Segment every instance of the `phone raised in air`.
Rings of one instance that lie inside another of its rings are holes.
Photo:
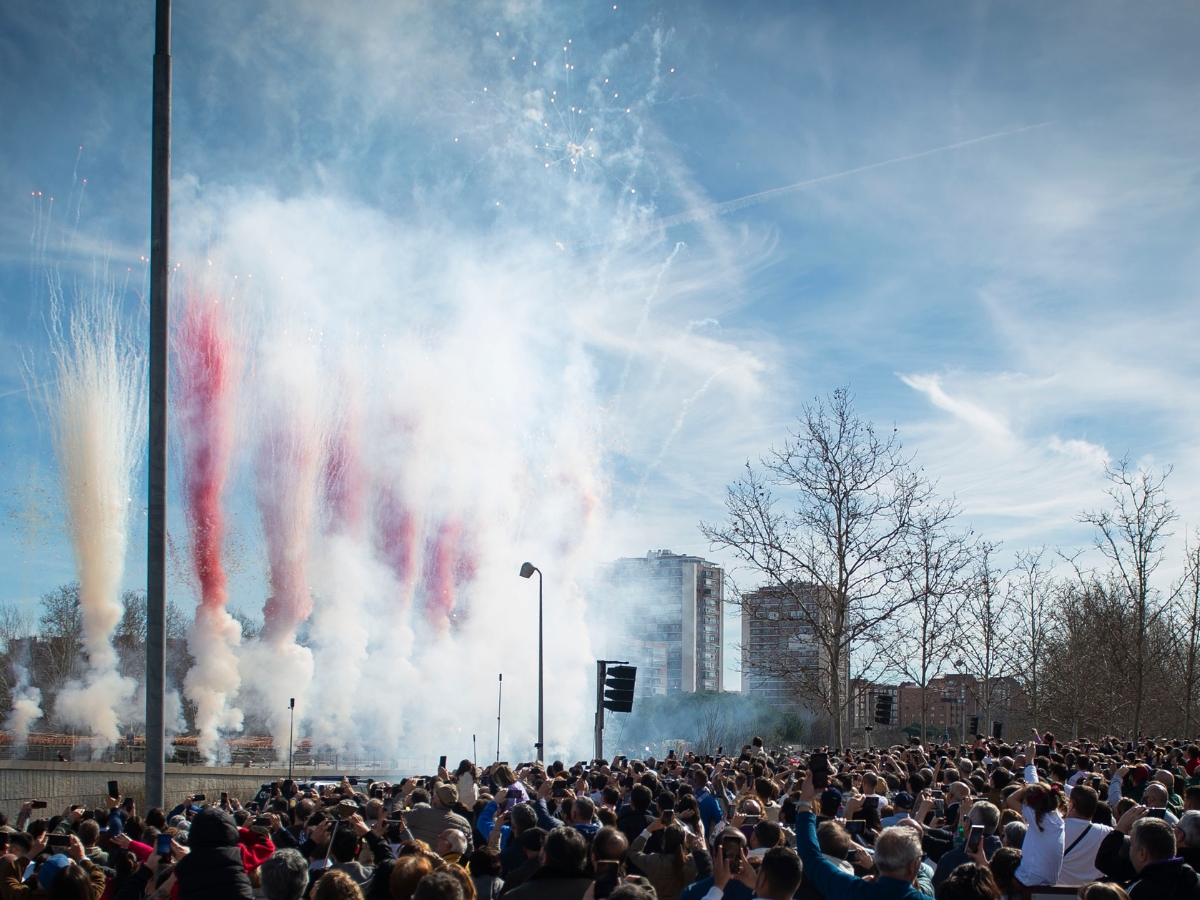
[[[108,781],[107,786],[108,796],[113,799],[119,799],[120,796],[118,782],[114,780]]]
[[[722,853],[729,866],[730,874],[737,875],[741,873],[741,853],[742,843],[737,837],[722,839]]]
[[[48,805],[47,801],[37,800],[32,800],[30,805],[32,809],[46,809]]]
[[[865,820],[847,820],[844,824],[847,834],[852,836],[865,834],[866,828],[866,824]]]
[[[164,862],[170,859],[172,852],[172,838],[170,834],[164,832],[157,835],[155,851]]]
[[[966,848],[968,854],[972,854],[977,853],[981,844],[984,834],[984,826],[980,825],[972,825]]]
[[[70,844],[70,836],[61,834],[48,834],[46,840],[46,847],[68,847]]]
[[[810,755],[809,762],[809,768],[811,773],[814,788],[821,790],[828,789],[831,771],[827,752],[815,752]]]
[[[442,755],[439,759],[439,769],[446,769],[447,759],[447,755]]]

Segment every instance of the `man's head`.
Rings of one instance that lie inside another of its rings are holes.
[[[791,900],[801,883],[803,870],[802,864],[796,852],[788,847],[773,847],[763,856],[758,872],[754,896],[768,900]]]
[[[1185,810],[1200,810],[1200,785],[1188,787],[1185,792],[1184,801]]]
[[[278,850],[261,865],[259,869],[263,893],[268,900],[300,900],[308,886],[308,863],[297,850],[288,848]]]
[[[525,831],[537,825],[537,813],[533,806],[527,803],[515,805],[509,813],[510,823],[514,836],[519,836]]]
[[[775,823],[763,819],[755,825],[751,833],[750,845],[752,849],[772,848],[780,845],[783,840],[783,833],[781,828]]]
[[[422,878],[412,895],[412,900],[465,900],[466,895],[460,880],[449,871],[436,871]]]
[[[999,825],[1000,811],[996,806],[986,801],[979,801],[972,806],[969,816],[970,822],[974,825],[983,825],[985,835],[994,835]]]
[[[641,784],[635,784],[630,792],[630,803],[634,811],[641,813],[645,813],[649,808],[652,802],[653,796],[649,788]]]
[[[429,792],[422,788],[417,788],[411,793],[410,798],[411,803],[414,807],[419,804],[430,804],[430,796]]]
[[[1145,817],[1136,821],[1130,831],[1130,860],[1136,871],[1140,873],[1145,866],[1151,863],[1170,859],[1175,856],[1176,846],[1174,830],[1166,821],[1155,817]]]
[[[352,861],[358,853],[360,840],[353,830],[346,823],[339,825],[330,845],[330,855],[336,863],[342,864]]]
[[[842,825],[834,820],[820,823],[817,829],[818,844],[823,854],[838,860],[845,860],[854,845],[853,840]]]
[[[435,807],[450,808],[456,805],[458,801],[458,791],[454,785],[444,784],[437,787],[435,791],[434,804]]]
[[[1183,813],[1175,827],[1177,844],[1180,848],[1184,847],[1194,850],[1200,849],[1200,811],[1188,810]]]
[[[875,849],[875,864],[883,876],[912,883],[919,871],[922,854],[920,835],[915,829],[903,826],[897,826],[884,829],[876,840]]]
[[[99,823],[93,819],[89,819],[80,823],[78,830],[78,837],[86,849],[94,847],[98,839],[100,831]]]
[[[628,849],[628,841],[624,834],[615,827],[607,826],[600,829],[596,834],[592,842],[591,851],[593,862],[600,860],[623,861]]]
[[[1168,802],[1169,796],[1165,786],[1158,782],[1153,782],[1148,784],[1144,792],[1142,800],[1143,805],[1154,808],[1165,808]]]
[[[518,840],[525,853],[527,858],[539,858],[545,842],[546,832],[536,825],[525,830],[519,835]]]
[[[570,827],[560,827],[552,830],[546,837],[541,853],[541,865],[565,874],[577,874],[584,870],[587,859],[586,841],[580,832]]]
[[[821,816],[831,818],[836,816],[842,802],[842,793],[836,788],[830,787],[822,792],[819,799],[819,813]]]
[[[572,824],[588,825],[592,823],[595,815],[595,803],[588,797],[578,797],[571,806]]]
[[[452,854],[462,855],[466,851],[467,841],[465,834],[457,829],[448,828],[438,835],[436,843],[436,852],[443,857]]]
[[[1157,769],[1153,776],[1153,780],[1164,785],[1169,793],[1174,790],[1175,781],[1174,776],[1168,769]]]

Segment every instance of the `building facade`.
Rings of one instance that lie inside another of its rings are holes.
[[[724,595],[724,573],[721,566],[698,557],[662,550],[649,552],[645,557],[623,558],[601,568],[589,590],[593,617],[605,639],[605,658],[626,660],[638,667],[636,696],[653,696],[674,692],[723,691]]]
[[[802,681],[824,678],[824,656],[812,626],[816,587],[805,585],[788,590],[775,587],[764,588],[742,595],[741,658],[742,692],[761,697],[781,709],[791,712],[800,712],[804,706],[798,689]]]

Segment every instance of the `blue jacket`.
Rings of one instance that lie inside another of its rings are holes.
[[[696,881],[686,887],[679,895],[678,900],[702,900],[708,892],[714,885],[714,878],[710,876]],[[732,880],[726,885],[722,900],[751,900],[754,896],[754,892],[740,881]]]
[[[715,825],[721,821],[723,817],[722,809],[717,799],[705,787],[695,790],[695,795],[700,815],[706,834],[713,834]]]
[[[478,816],[475,827],[482,835],[486,841],[495,827],[495,817],[499,807],[496,801],[492,800],[487,803]],[[511,836],[511,827],[504,824],[501,828],[501,839],[500,846],[501,852],[505,849]]]
[[[900,880],[881,876],[873,883],[841,870],[823,856],[818,843],[816,831],[816,819],[812,812],[800,812],[797,818],[796,829],[797,851],[802,861],[805,881],[811,880],[825,900],[933,900],[909,884]]]

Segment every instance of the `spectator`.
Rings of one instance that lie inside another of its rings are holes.
[[[231,816],[217,807],[207,807],[196,814],[188,833],[188,854],[174,867],[178,886],[177,900],[204,900],[216,896],[231,899],[251,900],[253,896],[248,870],[256,867],[274,852],[273,844],[254,839],[255,851],[249,851]]]
[[[334,869],[325,872],[316,882],[312,895],[313,900],[363,900],[362,894],[358,884],[352,877],[345,872]]]
[[[307,862],[299,852],[293,849],[286,848],[278,851],[262,864],[259,869],[262,891],[267,900],[300,900],[308,887],[309,882]]]
[[[1077,893],[1078,900],[1129,900],[1129,895],[1124,889],[1117,885],[1104,882],[1094,882],[1080,887]]]
[[[418,803],[405,814],[405,820],[415,839],[422,841],[431,848],[435,846],[439,835],[448,828],[454,828],[466,835],[469,850],[472,828],[471,823],[452,809],[458,802],[458,791],[453,785],[443,784],[435,789],[431,804],[427,803]]]
[[[1063,860],[1064,844],[1064,830],[1062,814],[1067,807],[1061,786],[1039,783],[1035,766],[1027,765],[1025,769],[1026,784],[1007,799],[1008,807],[1021,811],[1028,827],[1022,846],[1022,862],[1016,874],[1018,881],[1026,887],[1057,884]]]
[[[936,889],[936,900],[1000,900],[1001,893],[989,868],[974,862],[970,862],[956,867]]]
[[[969,835],[969,826],[982,826],[984,830],[981,844],[988,861],[1001,847],[1001,840],[995,835],[999,824],[1000,811],[988,801],[980,801],[970,806],[967,814]],[[938,861],[932,881],[935,889],[958,867],[969,863],[970,859],[964,848],[957,847],[942,854]]]
[[[1058,883],[1070,886],[1080,886],[1099,880],[1103,875],[1095,866],[1095,858],[1103,839],[1112,831],[1111,827],[1093,822],[1099,800],[1097,792],[1087,785],[1079,784],[1072,790],[1064,823],[1064,855]]]
[[[537,870],[522,884],[506,895],[514,900],[580,900],[593,881],[586,874],[587,849],[585,839],[579,831],[569,827],[559,827],[550,832],[546,837],[540,856],[540,864]]]
[[[1017,850],[1021,850],[1028,827],[1023,821],[1012,821],[1007,824],[1004,829],[1002,841],[1002,846]]]
[[[413,895],[411,900],[466,900],[466,896],[463,890],[461,882],[450,873],[445,871],[439,871],[426,876],[422,879]]]
[[[410,855],[402,855],[393,866],[389,881],[392,900],[412,900],[413,895],[422,879],[433,872],[433,865],[429,857],[423,854],[414,854]]]
[[[1117,824],[1116,829],[1103,840],[1096,859],[1096,866],[1109,877],[1125,885],[1131,900],[1195,900],[1200,897],[1200,876],[1176,854],[1175,830],[1163,819],[1145,816],[1146,807],[1138,806],[1129,811]]]
[[[628,858],[648,879],[655,890],[659,900],[676,900],[683,889],[697,878],[697,867],[687,845],[687,833],[679,823],[664,824],[664,814],[639,835],[628,850]],[[663,832],[662,851],[657,853],[644,852],[651,835],[659,831]]]
[[[989,865],[996,883],[1001,893],[1002,897],[1017,900],[1022,896],[1021,886],[1016,882],[1015,873],[1020,864],[1021,858],[1021,850],[1012,848],[1002,847],[992,858]]]
[[[474,851],[469,858],[467,867],[473,881],[478,900],[497,900],[505,883],[502,877],[502,867],[499,857],[489,848],[479,848]]]
[[[1175,832],[1178,855],[1190,866],[1200,873],[1200,811],[1189,810],[1184,812],[1175,826]]]

